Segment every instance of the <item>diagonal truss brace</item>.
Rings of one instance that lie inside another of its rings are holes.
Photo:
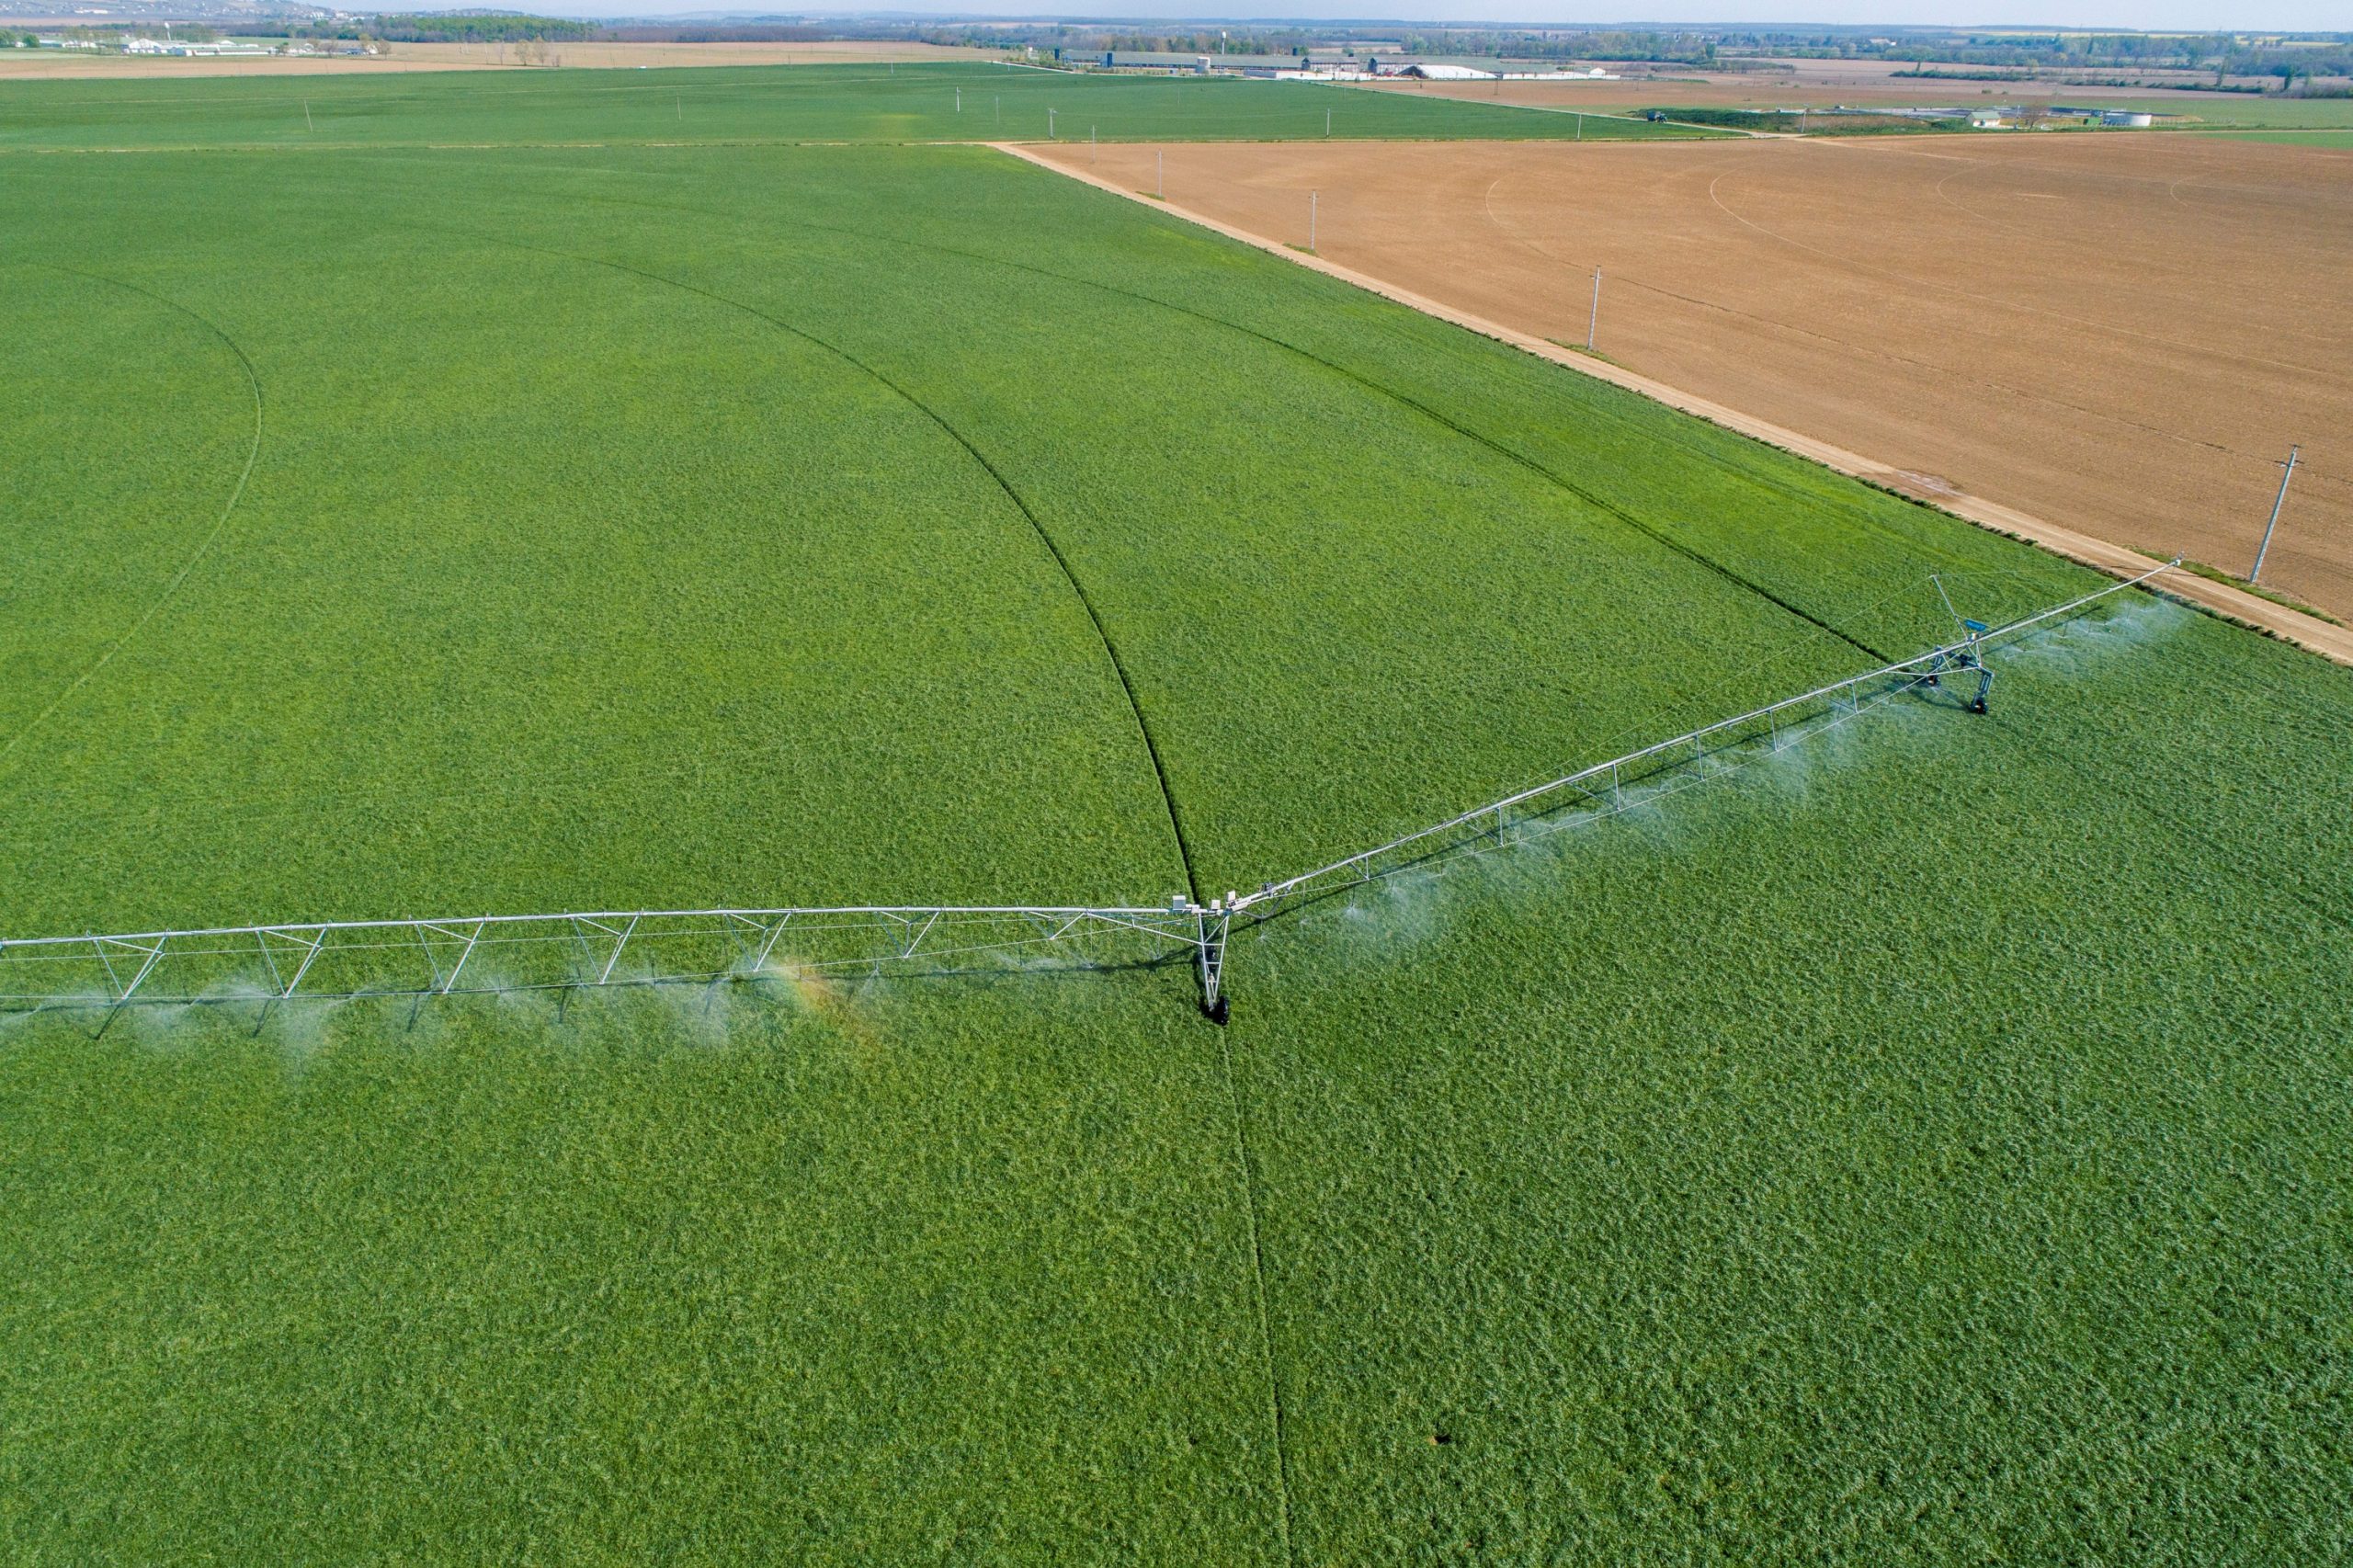
[[[2012,636],[2154,577],[2177,562],[1996,628],[1961,620],[1959,642],[1750,710],[1489,802],[1312,870],[1204,903],[1182,893],[1162,905],[851,905],[779,909],[677,910],[366,920],[0,940],[0,1004],[89,1006],[209,998],[226,964],[267,969],[268,995],[358,996],[403,991],[448,995],[493,960],[483,949],[520,953],[525,971],[503,968],[468,990],[554,989],[759,974],[789,934],[801,934],[804,960],[816,971],[871,970],[922,956],[930,969],[967,964],[1006,949],[1105,937],[1149,944],[1156,960],[1189,949],[1204,1012],[1222,1023],[1229,1010],[1224,969],[1233,922],[1266,920],[1296,899],[1366,882],[1458,845],[1506,840],[1534,820],[1580,800],[1619,808],[1649,770],[1676,762],[1704,777],[1730,765],[1718,755],[1761,743],[1778,750],[1824,710],[1853,716],[1894,693],[1937,684],[1944,675],[1975,675],[1977,711],[1993,677],[1984,653]],[[417,952],[426,960],[428,983],[408,986]],[[624,971],[623,959],[640,949],[645,955]],[[713,966],[714,945],[733,954]]]

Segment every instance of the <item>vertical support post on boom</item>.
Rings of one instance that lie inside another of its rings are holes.
[[[1984,622],[1964,619],[1961,623],[1967,634],[1967,648],[1959,660],[1963,668],[1974,668],[1978,675],[1978,682],[1973,699],[1969,705],[1969,711],[1982,715],[1988,711],[1987,699],[1994,674],[1984,661],[1979,641],[1988,629]]]
[[[1204,1015],[1215,1023],[1223,1026],[1231,1014],[1222,978],[1233,912],[1222,901],[1213,900],[1208,909],[1194,907],[1197,929],[1197,960],[1202,993],[1201,1006]]]

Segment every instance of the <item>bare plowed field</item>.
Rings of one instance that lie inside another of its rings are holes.
[[[2118,543],[2247,570],[2291,441],[2304,450],[2263,582],[2347,617],[2353,609],[2353,153],[2316,147],[2121,136],[1681,143],[1104,146],[1091,172],[1149,191],[1163,156],[1170,201],[1272,239],[1305,244],[1310,190],[1318,192],[1316,245],[1332,261],[1497,322],[1566,344],[1585,341],[1594,267],[1604,271],[1597,347],[1644,375],[1905,470],[1922,495],[1963,490]]]
[[[2194,90],[2211,82],[2211,76],[2165,71],[2133,72],[2127,85],[2112,80],[2024,73],[1999,81],[1899,75],[1909,64],[1874,61],[1797,60],[1775,62],[1788,68],[1712,73],[1674,64],[1643,65],[1608,62],[1612,79],[1558,81],[1427,81],[1394,76],[1363,84],[1363,89],[1554,108],[1620,112],[1641,106],[1703,106],[1768,109],[1795,106],[1886,108],[1905,106],[1981,107],[2017,103],[2078,104],[2120,101],[2196,119],[2239,120],[2254,116],[2327,114],[2327,99],[2290,101],[2245,94]],[[2234,77],[2234,85],[2263,85],[2260,78]]]

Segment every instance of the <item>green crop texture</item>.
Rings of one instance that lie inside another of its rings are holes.
[[[2200,127],[2353,128],[2353,99],[2324,97],[2284,97],[2271,95],[2222,93],[2199,96],[2195,100],[2177,97],[2169,98],[2115,100],[2116,106],[2191,117]]]
[[[88,80],[0,84],[0,149],[77,149],[653,143],[1060,141],[1381,139],[1563,139],[1580,134],[1572,118],[1494,105],[1270,80],[1092,75],[980,64],[937,65],[570,70],[543,73],[442,73],[335,79],[288,77],[200,80]],[[1623,117],[1586,115],[1582,139],[1689,139],[1711,132]]]
[[[2225,139],[2277,142],[2284,144],[2333,149],[2353,149],[2353,128],[2307,131],[2284,128],[2259,131],[2230,131],[2214,133]]]
[[[2001,656],[1991,716],[1904,701],[1702,787],[1244,931],[1221,1031],[1179,969],[515,997],[0,1016],[0,1550],[26,1561],[2275,1561],[2343,1560],[2353,1458],[2353,678],[2314,658],[2136,594]],[[199,923],[846,900],[1142,900],[1255,884],[1525,784],[1949,637],[1929,574],[1995,621],[2097,587],[2092,574],[983,148],[607,147],[0,158],[0,930],[13,936]],[[256,84],[220,85],[224,140],[246,135]]]

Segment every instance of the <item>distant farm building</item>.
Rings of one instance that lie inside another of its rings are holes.
[[[1392,71],[1384,70],[1380,74],[1437,81],[1519,81],[1559,82],[1621,79],[1599,65],[1582,71],[1516,71],[1495,66],[1474,66],[1436,61],[1413,62]]]
[[[133,36],[124,40],[121,48],[123,54],[141,56],[202,57],[222,56],[266,56],[271,52],[268,49],[250,43],[229,41],[189,41],[167,39],[160,40]]]
[[[1299,62],[1292,57],[1247,55],[1212,56],[1188,52],[1104,51],[1097,68],[1109,70],[1207,74],[1217,69],[1240,70],[1250,64],[1279,64],[1296,68]]]

